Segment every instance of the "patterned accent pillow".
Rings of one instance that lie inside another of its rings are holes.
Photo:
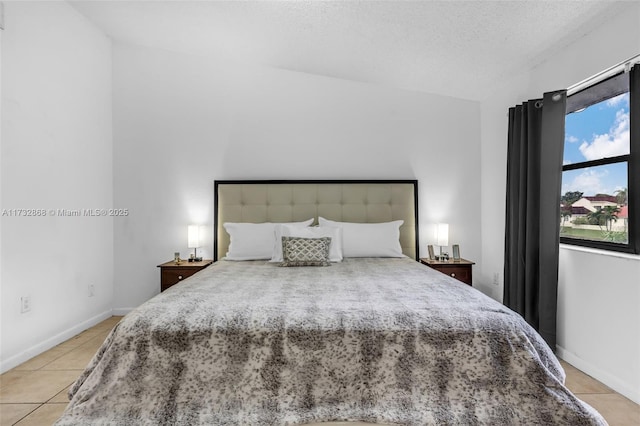
[[[329,257],[331,241],[331,237],[313,238],[292,237],[282,236],[283,261],[280,266],[290,267],[295,266],[330,266]]]

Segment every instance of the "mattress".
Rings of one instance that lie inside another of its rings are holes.
[[[324,267],[285,268],[265,261],[234,262],[220,261],[139,306],[119,322],[70,391],[71,402],[57,425],[114,424],[292,425],[326,421],[362,421],[407,425],[442,424],[546,424],[596,425],[607,423],[594,409],[574,396],[564,385],[565,374],[554,355],[538,334],[517,314],[469,286],[407,258],[385,259],[349,259]]]

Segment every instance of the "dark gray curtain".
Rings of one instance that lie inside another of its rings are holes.
[[[555,352],[559,239],[561,174],[565,132],[566,91],[544,93],[543,99],[532,100],[509,109],[505,247],[504,286],[503,303],[523,316],[527,322],[537,330]]]

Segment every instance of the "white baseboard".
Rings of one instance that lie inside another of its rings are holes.
[[[49,338],[44,341],[37,344],[20,353],[0,362],[0,373],[3,373],[54,347],[55,346],[75,336],[85,330],[97,324],[114,315],[113,310],[109,309],[58,334]]]
[[[113,316],[122,316],[126,315],[134,309],[136,308],[115,308],[111,311],[113,312]]]
[[[557,345],[556,348],[556,353],[559,358],[565,361],[609,387],[628,398],[634,402],[640,405],[640,391],[629,383],[626,382],[621,379],[606,372],[586,361],[569,351]]]

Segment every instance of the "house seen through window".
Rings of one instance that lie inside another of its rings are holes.
[[[629,168],[631,141],[630,97],[628,73],[622,73],[569,97],[567,102],[560,213],[560,242],[621,251],[634,251],[629,242],[629,192],[640,188],[630,188]]]

